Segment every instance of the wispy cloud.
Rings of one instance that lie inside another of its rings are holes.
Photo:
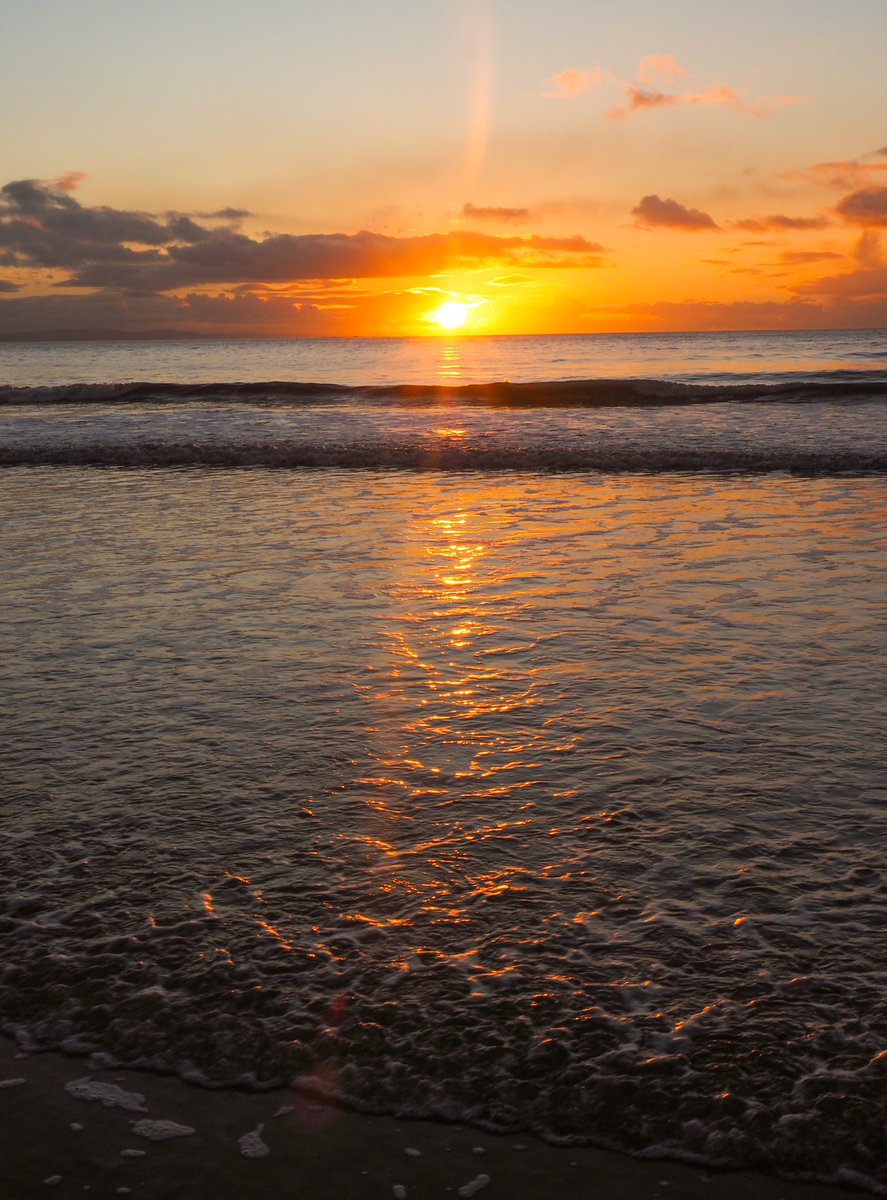
[[[811,183],[820,187],[836,190],[844,190],[869,186],[887,178],[887,162],[877,161],[887,156],[887,146],[855,158],[819,162],[800,168],[793,168],[775,173],[775,177],[781,181]]]
[[[876,229],[865,229],[853,249],[854,258],[862,266],[870,268],[881,267],[885,265],[880,236]]]
[[[627,102],[610,110],[608,114],[612,119],[622,120],[640,111],[670,107],[723,107],[743,115],[759,118],[768,117],[779,108],[801,103],[804,98],[795,96],[778,96],[749,100],[744,93],[724,85],[720,85],[700,91],[668,92],[646,89],[630,83],[624,89]]]
[[[74,191],[82,181],[89,177],[86,173],[79,171],[71,171],[64,174],[53,181],[53,186],[55,190],[64,193],[68,193]]]
[[[566,68],[553,77],[549,82],[546,90],[542,92],[542,96],[549,99],[570,99],[603,85],[611,76],[600,68],[582,69]]]
[[[823,216],[807,217],[795,217],[782,214],[771,214],[748,218],[735,220],[726,223],[728,228],[752,232],[785,232],[818,230],[828,227],[831,223],[829,219]]]
[[[535,282],[532,277],[515,273],[488,280],[488,284],[493,286],[502,287],[510,287],[531,284]]]
[[[531,213],[529,208],[520,207],[478,206],[468,202],[463,205],[461,215],[467,220],[486,221],[509,224],[524,224],[530,219]]]
[[[809,251],[787,250],[780,253],[779,260],[780,265],[802,266],[822,261],[842,259],[843,255],[833,251]]]
[[[629,327],[636,328],[639,319],[655,329],[685,331],[714,331],[774,329],[835,328],[833,315],[815,300],[794,298],[788,301],[745,301],[723,302],[692,299],[673,301],[640,302],[617,307],[597,307],[594,312],[622,315],[628,318]]]
[[[637,74],[640,81],[648,85],[655,85],[661,81],[670,86],[676,84],[679,79],[684,78],[686,73],[673,56],[669,55],[650,55],[641,60]]]
[[[868,268],[847,273],[803,282],[794,286],[793,290],[798,294],[820,296],[878,298],[884,301],[882,317],[887,322],[887,268]]]
[[[686,207],[675,200],[652,194],[643,197],[632,211],[637,226],[644,229],[667,228],[692,232],[706,230],[716,230],[720,228],[709,214],[700,210]]]
[[[721,107],[746,116],[758,118],[768,117],[781,108],[802,103],[805,97],[786,95],[752,98],[744,92],[724,84],[695,88],[679,89],[682,79],[690,82],[686,72],[672,54],[653,54],[641,59],[634,80],[622,81],[605,68],[567,68],[552,78],[542,96],[549,99],[574,99],[589,91],[608,85],[617,89],[623,94],[623,101],[608,111],[607,115],[613,120],[622,120],[642,112],[665,108],[688,107]]]

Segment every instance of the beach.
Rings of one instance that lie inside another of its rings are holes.
[[[848,1189],[782,1180],[754,1171],[732,1172],[626,1156],[583,1146],[554,1147],[529,1134],[503,1136],[461,1126],[363,1115],[321,1103],[287,1089],[258,1094],[192,1088],[173,1078],[120,1070],[90,1070],[87,1060],[50,1053],[22,1056],[13,1043],[0,1041],[0,1118],[3,1196],[20,1200],[49,1196],[132,1196],[150,1200],[382,1200],[399,1195],[415,1200],[478,1195],[516,1200],[708,1200],[847,1200]],[[76,1098],[65,1091],[65,1085],[86,1078],[144,1097],[146,1115],[194,1130],[194,1134],[157,1142],[133,1134],[133,1125],[143,1114]],[[239,1140],[260,1128],[265,1157],[244,1157]],[[474,1192],[462,1190],[485,1177],[490,1181]],[[9,1079],[25,1079],[24,1084],[2,1086]]]

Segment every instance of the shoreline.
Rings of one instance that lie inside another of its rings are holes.
[[[26,1054],[6,1037],[0,1038],[0,1193],[11,1200],[50,1196],[131,1196],[148,1200],[367,1200],[371,1197],[429,1200],[482,1194],[485,1200],[579,1200],[591,1196],[599,1200],[831,1200],[869,1194],[848,1186],[794,1182],[752,1171],[720,1170],[665,1160],[639,1159],[594,1147],[549,1145],[531,1134],[495,1135],[464,1126],[357,1113],[303,1098],[289,1089],[259,1093],[201,1089],[176,1078],[129,1069],[89,1070],[89,1060],[52,1051]],[[65,1085],[84,1078],[120,1089],[134,1106],[133,1092],[145,1099],[139,1109],[105,1105],[70,1094]],[[194,1130],[192,1134],[156,1142],[137,1135],[133,1126],[142,1121],[171,1121]]]

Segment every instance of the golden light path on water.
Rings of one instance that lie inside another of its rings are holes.
[[[409,820],[415,802],[433,805],[437,815],[434,832],[406,850],[398,850],[380,838],[376,847],[385,852],[379,868],[386,879],[381,888],[410,886],[401,876],[404,861],[421,857],[429,877],[420,902],[433,923],[468,923],[467,909],[454,905],[451,875],[458,871],[467,901],[520,890],[520,867],[500,865],[479,874],[466,873],[464,845],[489,839],[500,842],[530,823],[525,814],[534,804],[520,804],[520,793],[532,785],[539,763],[532,758],[560,749],[550,737],[528,737],[524,724],[536,702],[534,674],[508,671],[503,625],[516,617],[521,607],[520,590],[497,593],[491,586],[488,546],[476,538],[491,534],[476,514],[462,509],[448,515],[420,518],[411,528],[413,551],[405,556],[419,578],[401,581],[403,592],[416,591],[423,613],[404,611],[387,639],[391,663],[380,684],[363,688],[370,706],[403,712],[407,719],[390,731],[385,743],[377,745],[377,774],[358,781],[377,792],[367,802],[389,821]],[[514,808],[514,815],[491,821],[472,822],[472,809],[477,801],[502,801]],[[465,963],[477,957],[478,948],[466,948],[453,956]],[[494,977],[476,961],[471,963],[472,973]],[[458,430],[443,429],[441,437],[458,436]]]
[[[30,471],[1,495],[12,515],[0,534],[8,587],[0,659],[16,697],[2,773],[12,837],[0,841],[0,869],[19,882],[0,934],[15,941],[14,972],[0,976],[0,1013],[24,1035],[221,1084],[306,1081],[364,1107],[699,1154],[713,1161],[852,1163],[871,1172],[885,1013],[878,880],[884,807],[877,750],[883,699],[877,676],[880,480],[358,472]],[[432,425],[440,445],[462,436],[464,413],[440,409]],[[66,986],[51,984],[63,960]]]

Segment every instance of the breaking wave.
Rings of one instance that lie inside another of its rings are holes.
[[[429,406],[454,404],[512,408],[562,408],[659,407],[675,405],[723,403],[798,403],[846,399],[875,399],[887,396],[887,377],[882,372],[845,371],[776,375],[767,383],[743,381],[742,375],[729,382],[682,382],[658,378],[608,379],[601,378],[447,385],[439,384],[411,384],[360,386],[292,381],[193,383],[151,382],[99,383],[36,387],[0,387],[0,405],[175,404],[202,402],[288,407],[301,405],[342,404]]]
[[[838,371],[770,376],[765,383],[734,375],[733,382],[679,382],[661,378],[564,380],[443,385],[410,384],[353,386],[302,382],[176,383],[139,382],[0,389],[0,466],[166,467],[561,472],[784,472],[802,476],[887,474],[887,376],[880,372]]]
[[[103,443],[0,447],[0,466],[37,466],[201,468],[336,469],[390,470],[656,473],[664,472],[765,473],[784,472],[800,476],[887,474],[887,450],[778,447],[673,447],[630,445],[525,446],[429,445],[418,439],[407,443],[348,444],[344,443],[180,443],[154,442],[127,444]]]

